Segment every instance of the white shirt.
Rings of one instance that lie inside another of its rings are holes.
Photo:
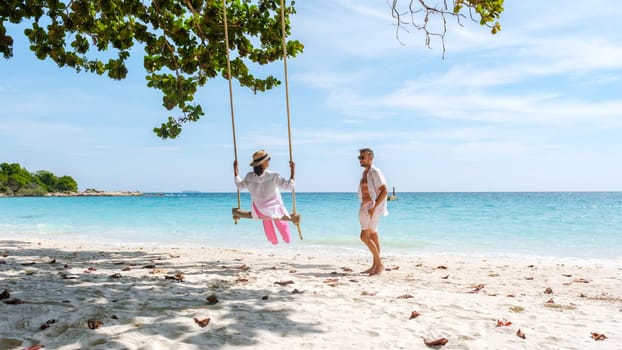
[[[257,176],[254,172],[247,173],[243,181],[239,176],[235,176],[235,184],[238,189],[242,189],[247,188],[250,193],[252,202],[263,215],[273,218],[280,218],[284,215],[290,215],[285,207],[281,197],[279,189],[284,190],[292,190],[296,182],[292,179],[286,180],[277,173],[266,169],[261,176]],[[253,206],[251,206],[251,215],[256,219],[260,217]]]
[[[370,169],[367,174],[367,181],[368,191],[370,196],[372,200],[372,205],[375,205],[375,201],[382,185],[386,186],[386,182],[385,178],[380,169],[371,164]],[[378,210],[384,216],[388,215],[386,195],[385,197],[376,210]],[[359,199],[363,200],[362,199],[362,193],[359,185],[358,190]]]

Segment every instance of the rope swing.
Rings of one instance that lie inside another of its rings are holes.
[[[291,116],[290,112],[288,75],[287,64],[286,29],[285,22],[285,11],[284,0],[281,0],[281,5],[280,14],[281,20],[282,42],[284,70],[285,91],[289,152],[289,161],[293,162],[292,140],[291,133]],[[225,38],[227,65],[227,75],[229,90],[229,94],[231,117],[233,139],[234,153],[234,158],[236,162],[238,161],[237,148],[233,94],[230,55],[227,14],[226,0],[223,0],[223,15],[225,34]],[[292,221],[296,226],[301,241],[303,238],[300,226],[300,220],[301,216],[297,213],[296,206],[296,200],[295,191],[292,187],[291,196],[292,194],[292,212],[289,217],[283,217],[278,220]],[[250,211],[241,210],[241,199],[240,190],[237,188],[237,207],[232,209],[232,213],[235,225],[240,218],[253,218]]]

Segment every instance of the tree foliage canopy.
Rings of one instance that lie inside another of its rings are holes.
[[[31,174],[27,169],[22,167],[17,163],[0,163],[0,193],[12,196],[40,196],[50,192],[76,192],[78,189],[78,183],[70,176],[63,176],[59,178],[49,171],[41,170]]]
[[[210,79],[219,76],[227,77],[223,7],[222,1],[206,0],[71,0],[4,0],[0,5],[0,50],[6,59],[12,56],[13,38],[6,33],[5,21],[17,23],[30,20],[32,26],[24,31],[31,44],[30,48],[39,59],[51,59],[61,67],[67,66],[76,70],[108,75],[111,79],[124,79],[128,71],[126,62],[134,45],[144,48],[143,60],[148,86],[160,90],[163,95],[163,106],[168,110],[176,109],[182,115],[177,118],[169,117],[167,122],[154,130],[161,138],[176,137],[181,131],[181,123],[198,120],[204,113],[200,105],[192,103],[198,87],[203,86]],[[231,61],[232,78],[255,91],[264,91],[280,84],[275,76],[255,77],[249,67],[253,64],[263,65],[281,58],[283,53],[282,45],[280,0],[235,0],[227,3],[230,50],[235,53]],[[303,47],[299,41],[288,41],[287,54],[294,56],[302,51]],[[294,10],[292,6],[285,9],[286,21]]]
[[[111,79],[124,79],[128,72],[126,61],[136,45],[144,50],[143,62],[148,86],[162,91],[162,104],[167,110],[179,113],[178,117],[169,116],[167,121],[153,130],[162,138],[173,138],[179,135],[185,122],[196,121],[204,114],[201,105],[192,103],[197,89],[206,84],[208,80],[220,76],[228,79],[222,0],[3,0],[0,4],[0,51],[6,59],[13,56],[13,36],[8,33],[6,23],[27,23],[24,33],[30,42],[30,48],[40,60],[51,59],[60,67],[70,67],[76,70],[108,75]],[[270,89],[281,83],[275,76],[255,77],[255,65],[264,65],[282,58],[281,0],[226,0],[231,56],[231,78],[256,92]],[[440,7],[429,6],[424,0],[408,1],[408,10],[412,16],[421,10],[425,15],[424,25],[406,21],[399,9],[400,0],[393,0],[392,7],[399,28],[409,23],[425,31],[428,45],[430,35],[439,35],[427,29],[428,17],[432,15],[464,17],[465,10],[479,14],[481,25],[491,25],[495,34],[500,28],[498,23],[492,24],[498,17],[503,8],[503,0],[454,0],[452,9],[446,2]],[[287,55],[293,57],[302,52],[303,46],[299,41],[290,40],[286,42]],[[287,36],[290,32],[289,16],[295,13],[294,0],[283,10]]]

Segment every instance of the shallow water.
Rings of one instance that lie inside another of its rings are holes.
[[[531,192],[527,193],[398,193],[398,200],[388,202],[390,215],[381,219],[379,230],[384,252],[459,253],[473,255],[530,255],[579,258],[622,259],[622,192]],[[151,242],[195,244],[240,248],[254,248],[269,247],[259,222],[247,219],[234,226],[230,208],[237,206],[237,195],[233,193],[172,193],[168,194],[151,194],[139,197],[64,197],[0,198],[0,237],[73,239],[116,243]],[[322,249],[327,248],[360,248],[358,218],[358,199],[356,193],[296,193],[297,210],[302,216],[303,241],[296,239],[296,228],[292,226],[293,244],[289,247]],[[242,193],[242,208],[248,208],[250,200],[247,193]],[[291,211],[291,195],[286,193],[282,195]]]

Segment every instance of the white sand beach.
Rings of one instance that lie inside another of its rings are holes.
[[[383,252],[383,261],[387,269],[381,275],[369,277],[358,273],[370,266],[362,246],[360,256],[274,249],[267,252],[194,247],[108,245],[37,240],[27,242],[0,240],[0,349],[36,349],[38,345],[50,349],[356,349],[616,349],[622,348],[622,266],[616,263],[606,264],[539,259],[481,258],[454,256],[404,256]],[[438,340],[446,345],[426,345],[423,340]]]

